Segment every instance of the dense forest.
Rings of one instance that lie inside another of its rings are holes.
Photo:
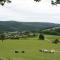
[[[51,23],[43,22],[22,22],[10,21],[0,21],[0,32],[7,32],[20,31],[38,31],[47,29],[52,28],[58,26],[58,24]]]

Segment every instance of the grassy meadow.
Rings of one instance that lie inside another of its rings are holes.
[[[60,43],[56,44],[51,43],[51,41],[57,38],[60,39],[60,36],[46,35],[45,36],[45,40],[44,41],[42,40],[38,40],[38,37],[30,38],[24,38],[26,39],[22,38],[18,40],[11,40],[7,39],[9,40],[4,40],[3,44],[1,40],[0,41],[0,57],[2,57],[6,59],[7,60],[60,60],[60,51],[59,53],[60,49]],[[39,52],[39,49],[49,49],[47,50],[55,49],[57,51],[59,52],[51,53],[45,53]],[[15,53],[15,50],[18,50],[19,52],[20,53]],[[22,51],[25,51],[25,53],[20,52]]]

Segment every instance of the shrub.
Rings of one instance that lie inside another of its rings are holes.
[[[58,39],[56,39],[52,42],[56,44],[60,42]]]

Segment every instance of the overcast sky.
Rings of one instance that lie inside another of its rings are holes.
[[[34,1],[35,0],[12,0],[12,3],[8,4],[4,4],[6,5],[2,7],[1,5],[0,8],[0,21],[11,21],[9,20],[13,21],[11,20],[16,21],[29,22],[47,22],[60,23],[60,5],[54,6],[51,5],[51,0],[43,0],[40,2],[39,3]]]

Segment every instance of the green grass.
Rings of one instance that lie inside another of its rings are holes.
[[[8,59],[9,60],[60,60],[60,52],[56,52],[55,54],[49,53],[43,53],[39,52],[39,49],[49,49],[47,50],[55,49],[56,51],[60,51],[60,44],[53,44],[50,42],[49,41],[57,38],[60,39],[60,36],[46,35],[46,37],[45,41],[38,40],[38,38],[37,37],[33,38],[22,39],[18,40],[5,40],[2,44],[2,41],[0,41],[0,57],[3,57]],[[20,53],[16,53],[13,51],[18,50],[19,52]],[[21,53],[21,51],[23,51],[24,49],[25,53]]]

